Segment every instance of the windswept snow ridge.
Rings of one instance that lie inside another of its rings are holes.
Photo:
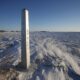
[[[80,80],[80,33],[60,33],[56,32],[58,33],[48,32],[43,31],[41,32],[31,32],[30,35],[30,41],[31,57],[31,64],[34,64],[30,70],[30,71],[26,73],[27,72],[23,73],[20,73],[19,78],[19,80]],[[20,43],[21,39],[20,34],[19,32],[15,33],[5,33],[4,32],[3,37],[0,38],[1,44],[1,50],[4,50],[0,52],[0,66],[4,65],[5,64],[10,64],[15,66],[16,65],[20,62],[21,54],[21,47]],[[2,43],[5,42],[4,44]],[[4,61],[7,60],[6,62]]]

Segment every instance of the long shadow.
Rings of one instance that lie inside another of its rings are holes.
[[[43,75],[42,74],[42,68],[41,67],[37,67],[39,68],[33,73],[33,77],[29,80],[36,80],[36,76],[38,76],[40,80],[45,80]]]
[[[38,67],[33,74],[33,77],[29,80],[36,80],[36,76],[38,76],[40,80],[45,80],[43,73],[42,75],[42,70],[45,70],[45,73],[48,74],[48,72],[52,70],[52,66],[47,66],[43,65],[43,64],[42,62],[39,66],[38,64]]]
[[[70,77],[74,80],[80,80],[80,76],[78,75],[73,71],[69,68],[68,69],[68,73]]]

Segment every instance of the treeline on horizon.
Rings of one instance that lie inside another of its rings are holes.
[[[4,30],[0,30],[0,32],[19,32],[21,31],[17,31],[15,30],[16,31],[11,30],[11,31]]]

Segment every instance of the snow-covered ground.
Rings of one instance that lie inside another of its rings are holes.
[[[34,64],[32,67],[34,67],[33,69],[31,68],[30,71],[24,73],[20,73],[19,78],[21,80],[80,80],[80,33],[68,32],[50,32],[43,31],[39,32],[31,32],[30,35],[30,46],[31,52],[31,64]],[[0,37],[0,66],[7,65],[17,65],[20,60],[21,48],[21,39],[20,32],[4,32]],[[36,65],[36,69],[35,66],[35,65]]]

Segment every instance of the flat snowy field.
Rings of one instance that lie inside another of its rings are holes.
[[[30,46],[31,60],[31,64],[34,64],[32,72],[31,71],[27,73],[22,73],[19,75],[19,79],[22,80],[80,80],[80,33],[78,32],[50,32],[43,31],[39,32],[31,32],[30,35]],[[14,66],[18,64],[20,60],[21,50],[21,37],[20,32],[3,32],[5,33],[0,33],[0,64],[1,68],[3,66],[15,65]]]

